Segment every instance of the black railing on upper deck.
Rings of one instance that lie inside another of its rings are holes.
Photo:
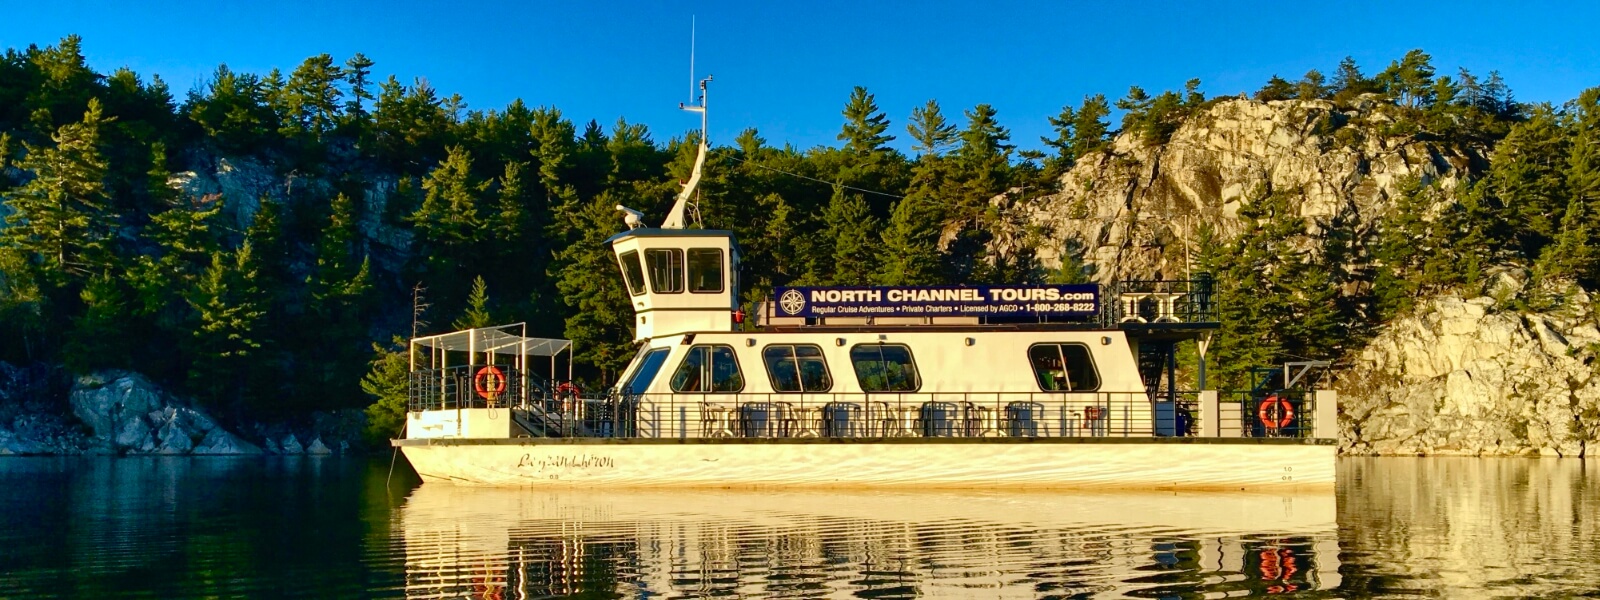
[[[967,393],[843,394],[645,394],[622,397],[569,398],[535,407],[555,414],[565,426],[548,434],[583,437],[699,438],[858,438],[1120,437],[1125,438],[1197,436],[1202,430],[1202,419],[1215,419],[1221,437],[1314,437],[1312,398],[1291,392],[1273,396],[1271,409],[1261,409],[1267,398],[1247,392],[1220,394],[1216,414],[1202,414],[1198,392],[1179,392],[1176,401],[1151,401],[1145,393]]]
[[[1218,321],[1212,277],[1206,273],[1198,273],[1193,280],[1126,280],[1103,286],[1102,319],[1109,327],[1124,324],[1215,325]]]
[[[408,400],[408,410],[412,411],[469,408],[503,408],[546,395],[547,381],[531,379],[518,369],[504,365],[494,366],[504,379],[503,387],[497,387],[495,381],[485,375],[480,386],[479,373],[488,365],[464,365],[440,369],[414,371],[410,373]]]

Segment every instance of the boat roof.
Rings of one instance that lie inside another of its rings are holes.
[[[525,330],[523,323],[509,325],[470,329],[411,339],[412,344],[449,351],[479,352],[490,352],[503,355],[554,356],[571,348],[572,342],[566,339],[526,337],[506,330]]]
[[[607,244],[630,237],[726,237],[731,239],[735,237],[733,232],[728,230],[702,229],[674,229],[652,228],[647,227],[627,230],[614,235],[606,240]]]

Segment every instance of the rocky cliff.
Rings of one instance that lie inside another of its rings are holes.
[[[66,405],[61,407],[60,394],[48,389],[52,376],[44,367],[24,369],[0,363],[0,455],[180,455],[345,454],[358,445],[364,423],[359,411],[316,413],[303,423],[249,423],[238,427],[236,432],[223,427],[205,411],[166,392],[139,374],[116,371],[101,372],[77,378],[66,395]]]
[[[1117,137],[1109,152],[1084,159],[1061,178],[1061,192],[1011,205],[1013,229],[999,233],[1000,244],[1022,243],[1029,230],[1059,243],[1038,248],[1037,254],[1047,268],[1061,264],[1063,252],[1073,252],[1098,281],[1184,275],[1183,251],[1201,223],[1209,223],[1226,240],[1245,228],[1238,207],[1269,192],[1288,192],[1291,206],[1309,221],[1308,250],[1335,217],[1358,236],[1377,227],[1406,177],[1452,186],[1484,172],[1489,148],[1451,144],[1395,126],[1398,107],[1370,100],[1343,109],[1325,101],[1259,102],[1233,98],[1216,102],[1189,118],[1166,143],[1148,144],[1126,133]],[[1342,448],[1348,454],[1583,455],[1600,431],[1600,383],[1594,376],[1600,335],[1589,295],[1576,288],[1548,291],[1560,300],[1556,309],[1530,310],[1518,298],[1527,298],[1527,273],[1503,267],[1483,289],[1459,291],[1418,302],[1413,311],[1382,327],[1374,339],[1343,357],[1338,371]]]
[[[1099,281],[1183,273],[1182,249],[1201,222],[1210,222],[1226,240],[1244,228],[1236,213],[1241,204],[1270,191],[1291,191],[1292,205],[1316,227],[1337,216],[1359,227],[1371,227],[1388,207],[1401,181],[1410,176],[1450,185],[1484,164],[1483,148],[1445,144],[1414,134],[1390,133],[1398,107],[1369,98],[1343,110],[1327,100],[1259,102],[1232,98],[1217,101],[1186,120],[1165,144],[1149,144],[1126,132],[1116,137],[1109,152],[1084,158],[1060,179],[1060,192],[1023,201],[1011,207],[1015,229],[999,232],[1001,243],[1020,242],[1027,231],[1042,232],[1044,238],[1061,242],[1036,249],[1043,267],[1058,267],[1064,251],[1077,252]]]
[[[1410,314],[1392,322],[1359,355],[1352,357],[1340,380],[1341,448],[1348,454],[1531,455],[1577,457],[1600,450],[1589,446],[1600,436],[1600,362],[1596,361],[1600,340],[1590,295],[1578,288],[1563,289],[1558,307],[1541,311],[1515,310],[1506,301],[1522,291],[1524,276],[1511,271],[1497,276],[1481,296],[1444,295],[1425,302]]]

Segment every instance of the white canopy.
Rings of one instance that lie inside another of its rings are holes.
[[[516,334],[510,331],[526,331],[523,323],[509,325],[471,329],[411,339],[413,344],[442,350],[505,355],[538,356],[552,357],[571,348],[571,341],[566,339],[534,338]]]

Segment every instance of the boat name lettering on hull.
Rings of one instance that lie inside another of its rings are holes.
[[[582,454],[576,456],[560,455],[552,455],[540,457],[536,457],[530,454],[523,454],[516,465],[518,469],[527,468],[532,469],[536,472],[543,472],[550,469],[608,469],[616,467],[611,457],[597,456]]]

